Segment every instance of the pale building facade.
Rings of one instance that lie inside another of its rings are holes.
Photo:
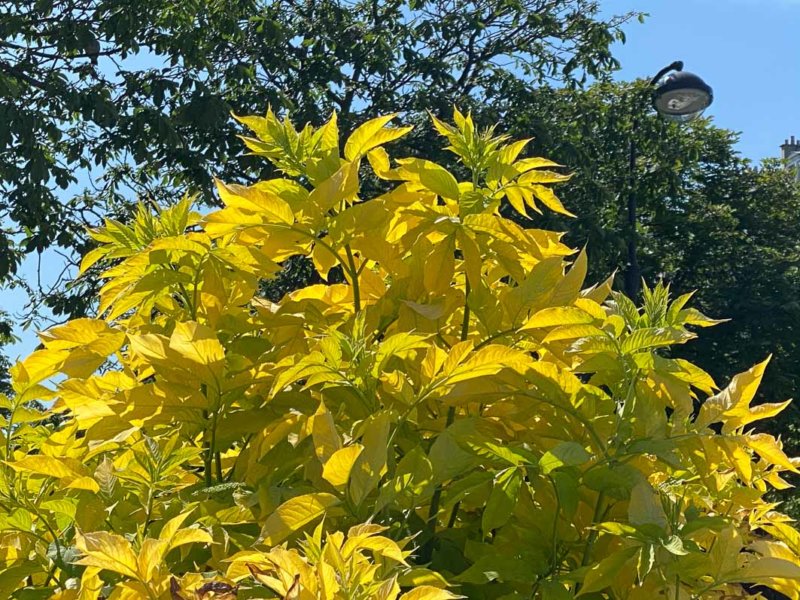
[[[797,177],[800,181],[800,140],[796,140],[794,135],[789,138],[785,142],[781,147],[782,158],[787,161],[787,168],[794,169]]]

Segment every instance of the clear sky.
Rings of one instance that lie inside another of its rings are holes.
[[[708,111],[717,125],[742,133],[739,148],[743,155],[755,160],[778,155],[780,143],[791,135],[800,136],[800,0],[601,0],[603,9],[611,14],[635,10],[650,13],[644,24],[630,23],[626,30],[628,43],[617,45],[614,52],[623,65],[616,78],[624,80],[651,76],[674,60],[684,60],[686,69],[703,77],[714,89],[715,101]],[[2,290],[0,303],[13,314],[23,308],[25,296],[21,290]],[[17,329],[21,342],[10,349],[11,356],[25,355],[34,349],[37,341],[32,331],[23,332]],[[22,269],[33,276],[36,266],[29,263]]]
[[[714,90],[715,101],[705,114],[713,117],[716,125],[742,133],[739,149],[744,156],[755,160],[779,154],[779,146],[790,135],[800,136],[800,0],[602,0],[603,10],[616,13],[639,9],[650,14],[644,24],[632,23],[626,28],[627,42],[615,48],[615,53],[623,66],[617,77],[625,80],[654,75],[659,69],[675,60],[684,60],[686,70],[699,74]]]

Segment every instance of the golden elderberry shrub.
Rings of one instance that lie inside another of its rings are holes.
[[[775,437],[756,431],[752,423],[778,414],[786,405],[752,404],[766,362],[738,375],[722,390],[703,370],[669,352],[715,322],[687,306],[688,296],[672,299],[663,285],[645,289],[642,307],[611,289],[611,280],[586,284],[587,256],[565,245],[559,233],[520,226],[503,215],[513,211],[535,218],[544,209],[570,215],[552,188],[569,177],[557,163],[525,155],[526,142],[476,128],[471,118],[455,111],[453,125],[432,119],[468,180],[425,158],[392,159],[384,146],[409,132],[389,115],[362,124],[341,147],[335,115],[320,128],[295,126],[274,116],[240,118],[254,136],[243,138],[250,151],[269,160],[282,176],[248,186],[217,182],[222,208],[204,215],[192,211],[189,197],[153,213],[143,207],[130,225],[110,220],[91,233],[97,245],[81,265],[104,267],[95,318],[76,319],[41,334],[41,348],[13,368],[13,394],[1,398],[0,598],[77,600],[282,598],[286,600],[593,599],[623,600],[756,598],[766,588],[800,599],[800,534],[766,494],[789,486],[782,475],[798,471]],[[313,265],[318,283],[302,286],[272,303],[258,290],[291,259]],[[362,193],[363,178],[377,194]]]

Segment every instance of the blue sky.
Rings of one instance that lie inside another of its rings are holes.
[[[800,136],[800,0],[602,0],[603,9],[615,13],[639,9],[650,14],[643,25],[632,23],[626,29],[627,43],[616,47],[615,53],[623,65],[616,78],[627,80],[652,75],[675,60],[684,60],[686,70],[697,73],[714,88],[715,102],[707,111],[716,125],[742,133],[739,149],[744,156],[756,160],[779,154],[779,146],[790,135]]]
[[[602,0],[603,9],[611,13],[639,10],[650,14],[643,25],[633,22],[626,27],[627,43],[616,45],[615,52],[623,67],[615,76],[621,80],[648,77],[675,60],[683,60],[687,69],[700,75],[714,88],[715,101],[707,113],[717,125],[741,133],[739,149],[743,155],[756,161],[779,154],[779,145],[790,135],[800,136],[800,0]],[[2,290],[2,306],[14,313],[22,309],[26,297],[21,290]],[[22,341],[9,350],[12,356],[24,356],[34,349],[37,341],[32,331],[18,331]],[[35,265],[25,264],[23,272],[35,274]]]

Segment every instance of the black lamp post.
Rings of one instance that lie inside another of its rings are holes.
[[[713,101],[713,89],[695,74],[683,71],[683,61],[676,61],[660,71],[648,83],[653,89],[652,106],[666,120],[681,122],[686,122],[698,117]],[[635,301],[640,289],[641,275],[637,257],[636,223],[637,219],[637,201],[635,193],[636,165],[636,152],[635,135],[633,135],[630,144],[629,168],[630,180],[628,202],[628,225],[629,231],[627,247],[628,255],[628,267],[625,273],[625,291],[629,298]],[[633,129],[635,134],[638,125],[634,119]]]

